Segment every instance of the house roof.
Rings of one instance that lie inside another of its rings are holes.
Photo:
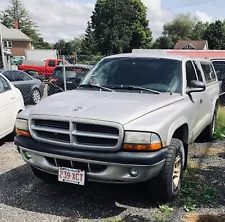
[[[21,31],[18,29],[10,29],[5,26],[4,25],[0,23],[0,33],[2,33],[2,38],[4,42],[4,40],[19,41],[31,41],[31,39]]]
[[[208,46],[208,44],[207,40],[180,40],[175,44],[174,49],[183,49],[186,45],[190,44],[189,45],[194,47],[197,50],[203,50],[205,46]]]

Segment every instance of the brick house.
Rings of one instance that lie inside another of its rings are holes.
[[[208,41],[206,40],[180,40],[175,44],[174,49],[179,50],[208,50]]]
[[[6,50],[10,50],[12,56],[24,56],[25,54],[25,52],[24,51],[28,49],[32,49],[31,40],[30,38],[18,29],[10,29],[0,23],[0,31],[2,35],[2,41],[3,49]]]

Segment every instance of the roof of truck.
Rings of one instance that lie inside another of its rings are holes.
[[[182,61],[183,59],[198,60],[204,62],[210,62],[210,60],[205,58],[198,58],[192,57],[181,55],[177,55],[169,54],[162,52],[152,52],[144,53],[146,52],[143,52],[139,53],[128,53],[112,55],[105,58],[118,58],[122,57],[139,58],[158,58],[169,59],[178,60]]]
[[[146,53],[142,52],[144,53],[128,53],[112,55],[105,58],[118,58],[123,57],[140,58],[162,58],[166,59],[183,60],[185,58],[191,58],[186,56],[180,55],[173,55],[161,52],[150,52]]]

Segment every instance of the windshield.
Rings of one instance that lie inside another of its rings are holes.
[[[160,92],[166,92],[181,93],[182,89],[182,62],[177,60],[156,58],[143,58],[121,57],[119,58],[108,58],[103,60],[96,65],[87,75],[84,79],[81,84],[91,84],[104,86],[109,88],[111,87],[117,88],[115,87],[122,88],[128,86],[132,86],[141,87],[149,89],[156,90]]]

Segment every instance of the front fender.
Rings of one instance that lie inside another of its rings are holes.
[[[176,121],[172,123],[168,131],[168,136],[166,142],[167,147],[170,144],[171,140],[173,137],[173,136],[177,129],[179,129],[181,126],[186,125],[188,126],[188,123],[187,125],[188,122],[186,118],[184,117],[180,117],[180,118],[176,120]],[[189,134],[189,127],[188,127],[187,131],[186,140],[188,140],[184,142],[188,142]]]

